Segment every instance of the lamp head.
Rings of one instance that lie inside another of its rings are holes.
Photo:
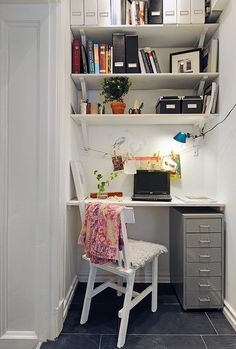
[[[186,139],[192,137],[194,138],[192,134],[188,133],[180,132],[176,134],[173,138],[177,141],[182,143],[186,143]]]

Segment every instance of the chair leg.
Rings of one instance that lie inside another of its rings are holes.
[[[122,276],[118,276],[117,279],[117,283],[119,286],[123,286],[123,277]],[[121,296],[122,294],[122,292],[118,291],[117,292],[117,296]]]
[[[120,326],[118,339],[117,346],[119,348],[123,347],[125,343],[127,330],[129,317],[133,289],[135,276],[135,270],[131,275],[127,277],[127,281],[125,297],[123,307],[122,316]]]
[[[96,275],[97,269],[98,268],[91,264],[90,265],[90,271],[87,285],[86,292],[84,300],[83,308],[80,321],[80,324],[83,324],[87,322],[90,308],[91,302],[92,297],[91,296],[94,286],[95,279]]]
[[[157,308],[158,300],[158,256],[157,256],[153,259],[152,264],[152,301],[151,308],[152,312],[156,312]]]

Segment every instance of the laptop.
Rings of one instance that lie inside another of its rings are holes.
[[[137,201],[171,201],[172,199],[170,192],[170,172],[166,171],[158,171],[138,170],[134,177],[134,193],[131,198],[132,200]]]

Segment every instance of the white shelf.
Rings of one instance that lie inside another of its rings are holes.
[[[78,125],[82,125],[82,123],[86,123],[88,125],[156,125],[160,124],[167,125],[192,125],[203,122],[206,122],[213,118],[217,117],[217,114],[143,114],[139,115],[121,114],[122,115],[106,114],[102,115],[96,114],[83,115],[79,114],[72,114],[71,116]]]
[[[208,84],[215,80],[219,75],[219,73],[200,73],[196,74],[188,73],[180,73],[172,74],[174,73],[148,74],[142,74],[137,74],[72,74],[71,76],[76,86],[80,91],[81,87],[81,80],[85,81],[87,89],[90,90],[98,90],[102,89],[101,85],[104,78],[114,77],[118,76],[122,76],[129,77],[132,82],[131,89],[134,90],[144,90],[167,89],[197,89],[199,83],[203,80]]]
[[[82,30],[86,35],[86,37],[91,39],[97,43],[112,43],[112,32],[123,32],[129,34],[138,34],[139,40],[139,46],[142,47],[148,46],[155,47],[197,47],[202,33],[206,32],[205,44],[208,42],[219,27],[219,23],[210,23],[208,24],[177,24],[169,25],[165,24],[155,25],[145,25],[141,26],[127,25],[93,26],[71,26],[72,33],[75,38],[79,37]]]

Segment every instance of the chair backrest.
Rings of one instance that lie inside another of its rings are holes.
[[[121,251],[118,263],[120,265],[124,264],[124,268],[128,270],[131,266],[131,263],[129,255],[128,242],[127,229],[126,224],[135,223],[135,220],[133,208],[129,207],[124,207],[122,211],[121,212],[121,228],[122,232],[123,242],[124,243],[122,251]],[[84,200],[79,202],[79,207],[81,219],[81,223],[83,224],[85,216],[85,204]]]

